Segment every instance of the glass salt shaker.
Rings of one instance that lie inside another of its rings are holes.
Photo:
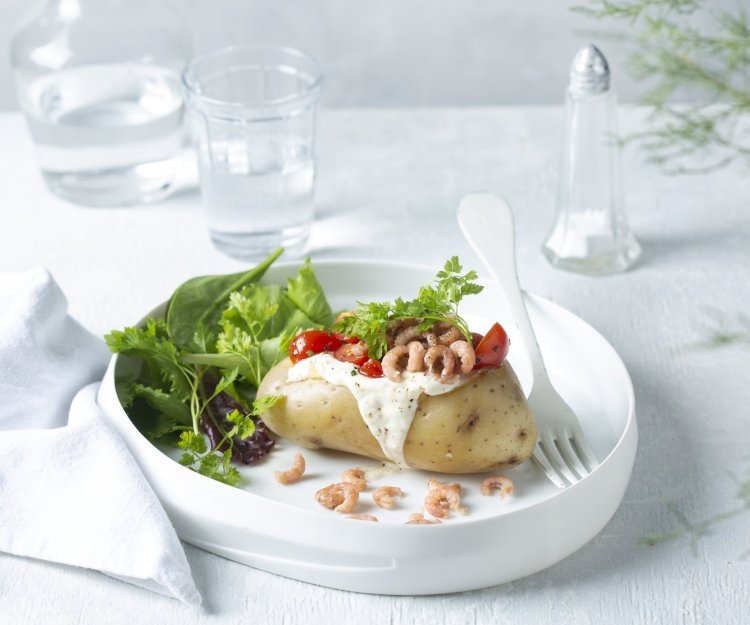
[[[34,143],[37,161],[46,185],[54,193],[77,204],[93,206],[119,206],[159,200],[171,192],[177,173],[177,156],[183,144],[183,98],[180,75],[190,57],[190,36],[181,18],[162,0],[45,0],[16,28],[11,45],[11,59],[15,72],[18,95]]]
[[[589,275],[603,275],[625,271],[639,258],[641,248],[628,226],[624,210],[620,171],[620,148],[617,136],[617,101],[615,93],[610,87],[610,74],[608,64],[602,52],[591,44],[577,52],[572,65],[565,103],[565,130],[557,202],[557,217],[551,232],[542,247],[542,251],[551,264],[557,268]]]

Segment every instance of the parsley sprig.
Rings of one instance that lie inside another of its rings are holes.
[[[126,409],[133,409],[133,401],[140,398],[151,408],[152,418],[146,425],[140,420],[136,422],[151,440],[158,440],[170,434],[180,434],[177,446],[184,451],[179,463],[197,472],[227,484],[236,485],[241,477],[236,468],[228,466],[233,454],[235,436],[242,440],[250,438],[255,430],[254,418],[265,412],[279,400],[279,396],[267,396],[252,402],[250,410],[245,413],[235,410],[225,417],[234,426],[226,431],[219,443],[209,448],[200,428],[201,417],[205,414],[212,401],[222,393],[236,394],[234,386],[239,377],[239,368],[226,369],[216,382],[207,383],[213,376],[206,367],[189,363],[189,353],[176,347],[169,335],[164,320],[148,319],[143,327],[128,327],[121,331],[114,331],[105,337],[110,350],[141,359],[143,370],[139,379],[148,379],[150,384],[135,381],[120,394]],[[140,414],[133,410],[136,419]]]
[[[178,462],[194,471],[226,484],[234,486],[238,484],[241,477],[237,468],[230,465],[233,454],[232,442],[235,436],[242,440],[246,440],[254,434],[256,427],[254,417],[260,416],[280,400],[279,396],[266,396],[254,402],[250,413],[243,413],[236,409],[226,415],[226,419],[233,425],[226,431],[223,437],[213,448],[209,450],[204,436],[191,430],[182,431],[177,446],[184,451]]]
[[[356,336],[366,343],[371,357],[381,359],[387,350],[387,330],[392,323],[409,319],[420,319],[419,331],[427,331],[437,323],[448,323],[458,328],[467,340],[471,342],[471,333],[465,320],[458,315],[459,302],[467,295],[478,294],[484,287],[476,283],[477,273],[473,270],[462,274],[463,269],[457,256],[453,256],[445,264],[443,269],[437,273],[436,278],[432,284],[421,287],[416,298],[411,300],[397,299],[392,303],[388,301],[364,303],[358,302],[353,314],[344,316],[335,323],[334,329],[338,332],[351,336]]]
[[[280,399],[277,395],[256,399],[256,390],[265,374],[286,355],[289,341],[300,330],[330,326],[333,314],[308,259],[286,286],[259,283],[264,273],[282,251],[278,249],[265,261],[247,272],[222,276],[205,276],[194,278],[181,285],[170,298],[165,319],[147,319],[141,326],[112,331],[104,338],[111,350],[124,356],[118,367],[116,385],[121,402],[136,427],[150,440],[175,444],[183,452],[179,463],[201,474],[235,486],[240,480],[240,472],[229,463],[234,460],[248,465],[262,458],[274,443],[260,417]]]

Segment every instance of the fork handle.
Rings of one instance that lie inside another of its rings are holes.
[[[458,211],[458,219],[461,230],[504,293],[512,315],[527,349],[527,354],[531,362],[533,377],[533,388],[538,388],[548,383],[547,373],[538,343],[523,298],[518,279],[515,254],[515,240],[513,215],[509,206],[504,200],[490,193],[483,192],[468,194],[460,203]]]

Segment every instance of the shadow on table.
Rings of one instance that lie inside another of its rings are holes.
[[[369,250],[365,250],[355,245],[338,245],[333,244],[329,245],[313,245],[307,253],[315,260],[335,260],[339,261],[354,260],[360,261],[381,259],[383,257]]]
[[[200,202],[200,188],[196,185],[179,186],[167,197],[161,203],[166,206],[174,205],[180,208],[185,208],[183,203],[187,200],[191,201]]]
[[[681,264],[700,264],[711,258],[713,263],[723,257],[738,262],[737,251],[746,249],[747,224],[737,224],[723,223],[711,230],[704,229],[692,231],[672,233],[660,236],[644,235],[638,235],[638,240],[642,247],[642,254],[635,268],[657,266],[664,264],[673,264],[676,259]]]
[[[315,204],[315,222],[324,221],[353,211],[353,206],[338,202],[335,203],[327,202]]]

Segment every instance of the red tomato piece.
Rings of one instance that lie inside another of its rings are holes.
[[[499,323],[495,323],[479,343],[475,349],[476,359],[475,369],[483,369],[500,367],[508,354],[510,342],[507,334]]]
[[[336,332],[332,332],[332,336],[338,340],[343,344],[355,344],[360,342],[359,338],[355,336],[349,336]]]
[[[351,344],[353,343],[343,343],[334,353],[334,357],[338,360],[351,363],[361,367],[369,358],[366,346],[361,343]]]
[[[382,365],[380,361],[373,359],[369,359],[361,365],[359,370],[361,374],[372,378],[376,378],[383,377]]]
[[[326,332],[321,330],[309,330],[300,334],[291,341],[289,348],[289,357],[293,363],[323,352],[333,352],[340,347],[341,343],[337,338]]]
[[[483,335],[480,334],[475,332],[472,332],[472,345],[475,350],[483,339]]]

